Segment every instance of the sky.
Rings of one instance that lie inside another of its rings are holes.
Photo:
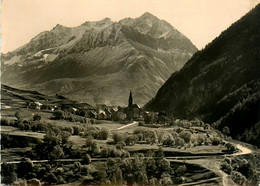
[[[2,0],[1,7],[1,52],[6,53],[15,49],[29,42],[36,35],[43,31],[50,30],[58,24],[70,27],[78,26],[87,21],[96,21],[101,20],[106,17],[110,18],[114,21],[118,21],[124,18],[129,17],[135,18],[141,16],[144,12],[149,12],[157,17],[166,21],[186,36],[200,49],[215,38],[224,30],[248,12],[260,2],[260,0]]]

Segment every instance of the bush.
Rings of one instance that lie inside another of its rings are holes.
[[[221,170],[223,170],[225,173],[230,174],[232,170],[232,166],[230,165],[231,164],[226,161],[223,161],[220,166]]]
[[[198,133],[197,140],[198,145],[202,145],[205,141],[205,139],[203,135],[199,134]]]
[[[109,132],[106,128],[102,128],[99,132],[98,135],[98,139],[102,140],[106,140],[108,138]]]
[[[191,139],[191,133],[189,132],[183,131],[178,135],[186,142],[184,143],[189,143]]]
[[[125,142],[121,141],[116,144],[116,148],[120,150],[124,148],[126,146]]]
[[[223,134],[227,136],[230,134],[230,131],[228,127],[226,125],[222,130]]]
[[[15,114],[15,118],[16,116],[17,120],[21,120],[22,119],[21,116],[20,112],[18,110]]]
[[[243,176],[240,172],[234,171],[232,171],[231,176],[232,180],[237,184],[241,185],[245,183],[246,180],[245,176]]]
[[[182,165],[178,167],[176,171],[177,174],[183,176],[187,170],[186,166],[184,165]]]
[[[237,149],[236,148],[233,144],[229,143],[226,143],[225,146],[226,147],[228,151],[233,152]]]
[[[109,155],[109,149],[107,147],[103,147],[101,151],[101,157],[108,157]]]
[[[56,120],[66,119],[65,118],[65,113],[63,111],[59,110],[55,110],[53,113],[53,117],[52,118]]]
[[[212,141],[212,145],[219,145],[221,143],[221,139],[217,137],[214,137]]]
[[[180,147],[184,146],[184,140],[182,138],[178,137],[175,139],[175,146],[180,146]]]
[[[12,184],[15,180],[16,182],[17,176],[15,172],[15,166],[16,165],[12,164],[3,163],[1,166],[1,182],[7,184]]]
[[[59,181],[58,180],[54,173],[47,173],[46,175],[46,179],[47,183],[51,184],[55,184]]]
[[[81,164],[90,164],[91,162],[91,158],[89,154],[85,154],[83,157],[81,162],[83,163]]]
[[[19,177],[23,178],[24,177],[28,174],[32,172],[33,168],[33,164],[31,160],[29,158],[25,158],[18,164],[17,168],[17,172],[18,176]]]
[[[33,114],[33,121],[40,121],[41,120],[41,116],[39,114],[35,114],[34,116]]]
[[[113,132],[113,137],[112,137],[114,141],[115,145],[116,144],[119,142],[124,140],[124,138],[122,134],[115,132],[114,134]]]
[[[136,141],[136,139],[134,135],[130,135],[128,136],[127,136],[125,140],[125,144],[129,146],[135,145]]]
[[[9,121],[5,118],[1,118],[1,125],[6,126],[8,126],[9,125]]]

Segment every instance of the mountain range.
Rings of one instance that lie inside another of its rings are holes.
[[[174,73],[170,77],[159,90],[155,97],[145,106],[146,110],[165,111],[172,114],[175,118],[200,118],[206,122],[208,122],[221,129],[227,125],[230,130],[231,136],[256,144],[260,144],[260,84],[260,4],[246,15],[223,32],[202,50],[195,53],[191,59],[186,63],[182,69]]]
[[[126,105],[130,89],[132,90],[135,103],[142,105],[151,99],[173,72],[182,68],[183,66],[197,50],[190,40],[165,21],[161,20],[149,13],[145,13],[136,19],[128,18],[124,19],[118,22],[114,22],[108,18],[95,22],[86,22],[77,27],[70,28],[58,24],[52,30],[43,32],[35,37],[27,44],[11,52],[1,55],[2,67],[2,83],[14,87],[38,91],[44,94],[51,95],[58,94],[80,102],[85,102],[94,105],[97,103],[103,103],[109,105]]]

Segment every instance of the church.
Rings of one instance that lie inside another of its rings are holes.
[[[132,91],[130,89],[130,93],[128,101],[128,107],[125,107],[124,110],[126,114],[128,120],[134,120],[142,118],[142,110],[138,104],[134,104],[133,101]]]

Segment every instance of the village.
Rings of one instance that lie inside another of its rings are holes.
[[[40,101],[35,101],[27,102],[27,108],[39,110],[48,110],[53,112],[57,111],[61,111],[91,119],[98,120],[102,120],[117,121],[121,123],[127,123],[135,121],[142,122],[148,124],[152,124],[160,119],[160,122],[164,124],[168,123],[166,113],[164,113],[145,111],[137,104],[133,102],[133,98],[132,91],[130,91],[128,102],[128,107],[116,106],[108,106],[105,104],[96,104],[96,108],[87,104],[70,101],[60,103],[56,102],[50,103],[49,101],[45,103]],[[65,98],[65,97],[58,95],[55,96],[61,98]]]

